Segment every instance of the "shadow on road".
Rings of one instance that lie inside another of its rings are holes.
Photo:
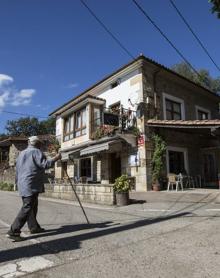
[[[18,247],[8,250],[0,251],[0,262],[4,262],[18,259],[28,257],[40,256],[48,254],[56,254],[63,251],[67,251],[74,250],[80,248],[80,242],[93,239],[100,237],[105,236],[112,234],[130,230],[145,226],[159,223],[165,221],[171,220],[180,217],[185,216],[191,214],[188,212],[183,212],[177,214],[171,215],[150,219],[145,219],[130,223],[122,225],[118,225],[108,226],[112,222],[107,222],[95,224],[85,225],[72,225],[64,226],[56,230],[52,230],[51,233],[54,235],[70,232],[77,231],[80,229],[88,229],[101,228],[101,230],[90,231],[87,233],[61,238],[56,239],[35,244],[26,246]],[[40,236],[47,236],[45,234]],[[35,238],[33,236],[29,238]]]

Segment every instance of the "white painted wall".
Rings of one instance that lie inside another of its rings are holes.
[[[97,95],[97,96],[106,100],[106,107],[120,101],[124,108],[126,109],[131,108],[131,110],[135,110],[135,107],[132,107],[128,100],[129,98],[133,101],[131,102],[136,102],[136,103],[141,101],[143,97],[142,91],[142,82],[137,82],[134,84],[132,84],[132,79],[138,77],[140,77],[142,81],[142,74],[137,70],[136,70],[132,72],[123,77],[120,78],[120,84],[114,88],[111,88],[111,86],[109,86],[102,92],[98,94]]]

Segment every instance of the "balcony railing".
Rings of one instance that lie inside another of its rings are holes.
[[[104,110],[102,115],[101,117],[96,119],[91,122],[92,132],[92,138],[97,139],[105,136],[109,136],[113,135],[116,131],[121,133],[126,132],[130,132],[134,133],[134,131],[137,132],[137,128],[136,111],[135,111],[121,107],[117,110],[113,110],[110,108]]]

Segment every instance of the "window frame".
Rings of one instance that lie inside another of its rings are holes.
[[[185,120],[185,107],[184,100],[180,98],[164,93],[163,94],[163,115],[165,120],[167,120],[167,115],[166,100],[167,100],[174,103],[179,104],[180,104],[180,114],[181,118],[178,120]]]
[[[74,113],[74,138],[76,138],[87,134],[85,133],[86,134],[82,134],[82,131],[87,129],[85,128],[87,127],[86,124],[83,126],[82,127],[83,121],[83,111],[85,111],[86,119],[87,122],[87,114],[86,107],[84,107],[80,109]],[[78,115],[76,114],[80,113],[80,127],[78,128],[76,128],[77,124],[77,119],[78,119],[76,115]],[[75,134],[77,133],[80,132],[80,134],[78,135]]]
[[[195,107],[196,111],[196,119],[199,120],[207,120],[211,119],[211,111],[200,106],[196,105]],[[201,112],[205,114],[207,114],[207,119],[199,119],[199,112]]]
[[[72,114],[74,113],[70,114],[64,118],[63,119],[64,123],[63,124],[63,142],[64,142],[68,141],[74,138],[74,114]],[[68,122],[69,128],[69,132],[66,133],[65,131],[66,121],[69,120],[69,124]],[[71,120],[70,120],[72,117],[72,131],[71,128]],[[65,137],[68,137],[66,140]],[[72,138],[71,137],[72,134]]]

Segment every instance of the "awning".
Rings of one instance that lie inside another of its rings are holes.
[[[116,141],[112,141],[108,142],[100,144],[93,145],[86,148],[80,151],[80,156],[91,154],[99,152],[105,151],[110,149],[110,144],[114,143]]]
[[[78,150],[74,150],[76,151],[62,152],[61,153],[62,156],[61,161],[65,161],[79,157],[80,151]]]

